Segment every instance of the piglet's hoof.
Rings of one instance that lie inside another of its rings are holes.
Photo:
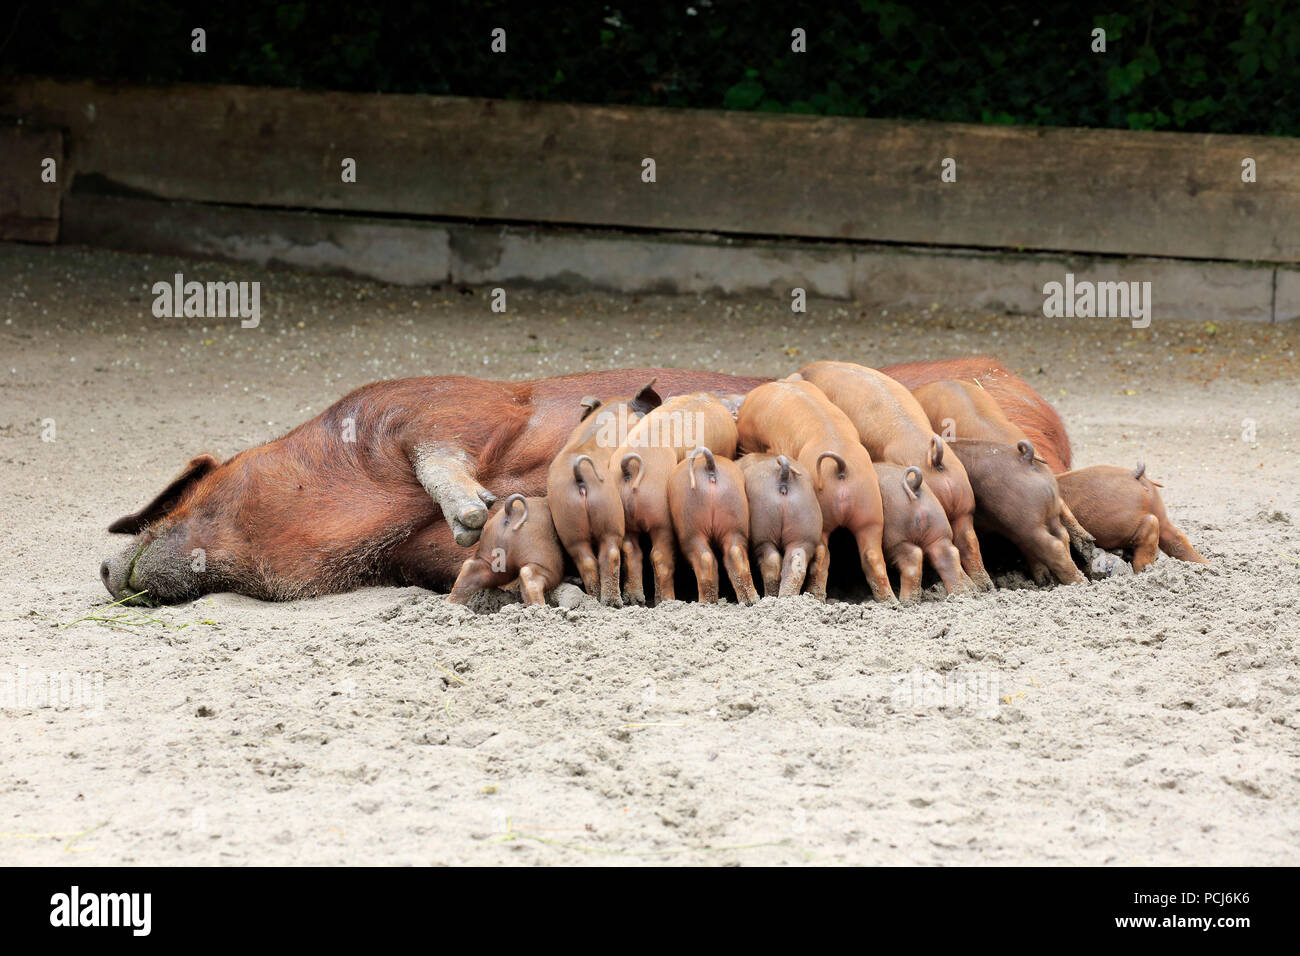
[[[1114,577],[1130,576],[1134,573],[1130,564],[1119,557],[1103,550],[1097,550],[1089,567],[1089,577],[1094,580],[1099,580]]]
[[[557,606],[563,609],[569,610],[577,608],[585,604],[594,603],[581,588],[569,583],[561,583],[552,591],[550,596]]]

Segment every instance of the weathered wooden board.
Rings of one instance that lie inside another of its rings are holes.
[[[64,174],[62,133],[58,130],[0,123],[0,239],[52,243],[58,240],[62,179]],[[53,182],[42,181],[43,164],[48,158],[54,161]]]
[[[323,93],[236,87],[113,88],[30,78],[0,86],[0,112],[64,128],[77,173],[101,185],[160,198],[372,213],[959,246],[1290,262],[1300,261],[1300,140],[1097,130],[1016,128],[762,114],[528,103],[442,97]],[[341,183],[342,159],[357,160],[357,183]],[[941,161],[956,159],[957,182],[941,183]],[[642,159],[655,159],[657,183],[642,182]],[[1242,183],[1242,160],[1255,160],[1258,182]]]

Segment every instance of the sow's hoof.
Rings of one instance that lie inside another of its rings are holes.
[[[455,542],[462,547],[470,547],[478,541],[481,534],[481,525],[471,528],[456,518],[451,518],[449,522]]]
[[[1095,553],[1089,568],[1088,577],[1093,580],[1100,580],[1115,577],[1130,576],[1134,573],[1132,567],[1128,562],[1117,556],[1108,552],[1098,549]]]
[[[463,547],[469,547],[477,542],[489,516],[489,508],[497,498],[485,489],[480,489],[477,497],[460,496],[445,502],[444,513],[450,516],[448,522],[457,544]]]

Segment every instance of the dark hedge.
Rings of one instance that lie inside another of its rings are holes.
[[[936,2],[918,5],[865,0],[849,3],[705,0],[660,5],[508,3],[462,0],[369,7],[360,2],[164,5],[128,0],[70,0],[64,3],[22,2],[0,16],[0,71],[140,83],[213,82],[361,91],[414,92],[558,101],[795,112],[953,121],[1300,135],[1300,9],[1280,0],[1217,0],[1143,5],[1119,12],[1099,12],[1083,3]],[[490,33],[495,26],[506,29],[507,53],[490,52]],[[207,53],[190,52],[190,30],[207,30]],[[791,29],[807,30],[807,53],[791,53]],[[1092,29],[1106,29],[1107,53],[1091,52]]]

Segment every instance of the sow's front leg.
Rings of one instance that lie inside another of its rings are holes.
[[[420,483],[439,506],[457,544],[466,547],[475,544],[488,517],[488,509],[496,500],[495,496],[475,480],[475,463],[465,451],[457,446],[444,444],[428,444],[415,447],[411,457],[415,473]]]

